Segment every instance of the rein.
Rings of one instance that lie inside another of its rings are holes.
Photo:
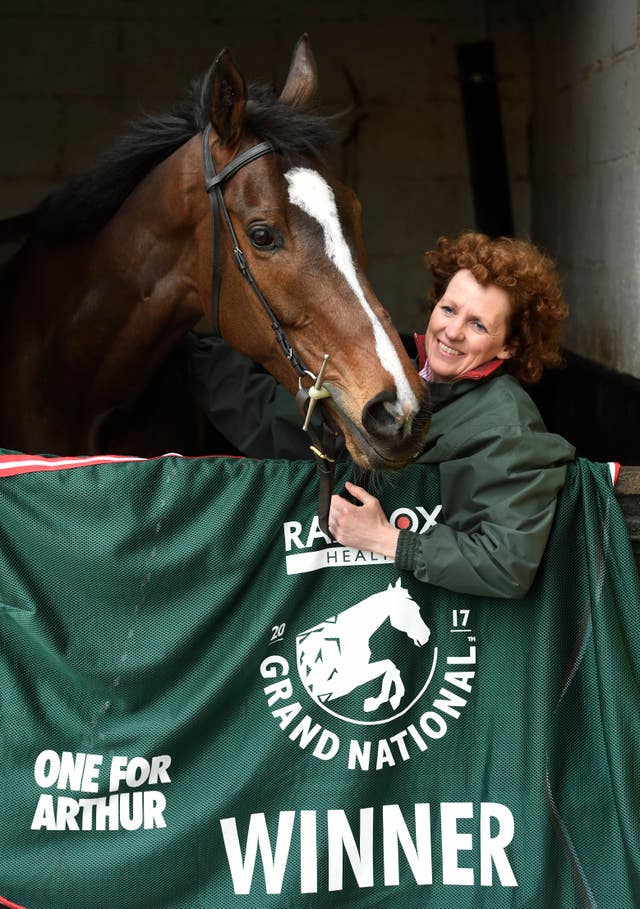
[[[212,124],[208,124],[202,134],[201,151],[206,190],[210,200],[213,223],[213,273],[211,295],[211,318],[214,336],[222,338],[219,326],[219,304],[221,277],[220,226],[224,220],[232,242],[235,261],[242,275],[249,284],[268,317],[280,348],[298,376],[298,392],[296,396],[296,403],[304,419],[303,430],[308,433],[312,443],[310,449],[315,458],[320,481],[318,503],[319,526],[329,538],[328,518],[335,468],[335,453],[337,434],[322,417],[322,438],[318,437],[309,421],[317,402],[332,395],[321,383],[328,358],[326,353],[317,376],[309,371],[288,340],[283,329],[256,282],[241,248],[222,194],[222,185],[243,167],[266,154],[275,152],[273,146],[266,142],[262,142],[245,150],[225,166],[220,172],[216,171],[209,144]],[[305,378],[311,379],[312,386],[302,385]]]

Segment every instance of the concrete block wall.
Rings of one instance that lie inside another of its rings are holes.
[[[569,0],[542,3],[535,20],[533,46],[533,181],[535,188],[533,211],[533,234],[558,260],[571,312],[567,347],[577,354],[640,379],[640,137],[640,59],[638,47],[638,0],[585,0],[579,6]]]
[[[249,0],[183,0],[179,3],[155,0],[1,0],[0,93],[5,128],[0,150],[0,217],[17,213],[37,202],[45,192],[87,167],[130,118],[142,111],[162,111],[179,95],[192,77],[204,70],[223,46],[228,46],[248,80],[283,82],[294,43],[303,31],[309,32],[319,66],[322,107],[328,112],[343,110],[353,102],[342,69],[347,66],[363,98],[367,116],[361,125],[357,147],[348,150],[357,163],[357,191],[363,205],[363,219],[372,283],[401,330],[409,331],[423,323],[423,301],[428,283],[421,254],[442,234],[473,228],[473,212],[455,52],[456,44],[488,38],[494,39],[517,233],[530,233],[530,185],[528,123],[531,103],[530,24],[521,16],[520,4],[503,0],[358,0],[328,0],[312,6],[277,0],[267,4]],[[339,173],[343,164],[338,154],[335,165]]]

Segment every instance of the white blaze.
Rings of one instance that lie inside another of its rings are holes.
[[[413,412],[417,412],[418,404],[396,351],[382,325],[367,301],[359,281],[350,251],[341,229],[334,194],[329,186],[319,173],[309,168],[295,167],[284,174],[288,187],[289,201],[319,223],[323,230],[326,254],[342,275],[360,303],[372,324],[377,355],[384,369],[391,374],[395,381],[398,400],[402,409],[410,408]]]

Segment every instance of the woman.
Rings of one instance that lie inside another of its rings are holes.
[[[363,504],[360,508],[334,495],[329,520],[330,531],[338,542],[393,557],[398,568],[411,570],[417,578],[458,592],[515,598],[524,596],[531,586],[551,528],[557,496],[565,478],[566,466],[576,452],[562,437],[547,433],[535,405],[518,381],[537,382],[546,366],[559,364],[559,334],[567,313],[553,263],[530,243],[502,238],[494,241],[481,234],[464,234],[452,242],[443,237],[426,257],[435,279],[435,302],[421,348],[421,374],[430,384],[434,412],[426,446],[418,461],[439,465],[443,521],[424,534],[392,528],[374,496],[349,483],[346,490]]]
[[[424,534],[392,528],[375,497],[350,482],[346,490],[362,504],[356,505],[337,495],[332,500],[328,527],[339,543],[392,556],[398,568],[411,571],[418,579],[462,593],[511,598],[523,597],[531,586],[551,529],[558,493],[564,482],[567,465],[575,456],[574,448],[560,436],[547,433],[538,411],[519,382],[537,382],[546,366],[559,364],[559,337],[567,312],[553,263],[530,243],[503,238],[492,240],[482,234],[466,233],[452,241],[444,238],[425,256],[435,279],[433,307],[424,338],[417,337],[421,375],[429,382],[434,412],[426,446],[416,461],[439,466],[443,520]],[[292,430],[290,396],[232,351],[213,362],[209,340],[199,343],[191,357],[192,384],[214,423],[244,454],[305,457],[303,433]],[[244,422],[239,427],[237,404],[222,405],[221,381],[242,403]]]

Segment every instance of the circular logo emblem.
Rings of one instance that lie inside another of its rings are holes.
[[[424,694],[433,676],[437,661],[437,648],[419,660],[414,659],[416,648],[424,648],[430,638],[430,630],[421,616],[419,607],[398,579],[395,585],[389,584],[387,589],[372,595],[319,624],[298,634],[296,640],[296,653],[298,674],[307,692],[316,704],[333,717],[361,725],[378,725],[390,722],[405,714]]]

